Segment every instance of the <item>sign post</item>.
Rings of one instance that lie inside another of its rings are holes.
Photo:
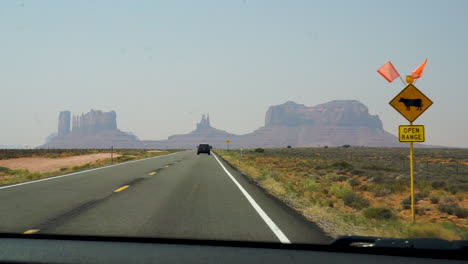
[[[411,199],[411,212],[412,222],[415,222],[415,209],[416,211],[415,204],[415,186],[414,167],[414,143],[412,142],[410,142],[410,179]],[[410,125],[412,125],[412,122],[410,122]]]
[[[413,122],[426,110],[434,103],[412,84],[413,80],[412,78],[407,78],[408,85],[395,97],[388,103],[410,122],[410,126],[404,125],[399,126],[399,142],[410,142],[410,178],[411,200],[411,213],[412,221],[415,222],[415,188],[414,165],[414,142],[424,142],[425,138],[424,135],[424,126],[420,125],[413,125]]]
[[[232,142],[228,139],[227,141],[226,139],[227,149],[228,151],[229,149],[229,143],[230,143]]]

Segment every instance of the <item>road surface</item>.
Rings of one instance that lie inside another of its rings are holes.
[[[152,237],[276,242],[287,243],[326,243],[330,241],[316,225],[307,221],[280,202],[270,197],[223,161],[216,155],[196,154],[196,151],[185,151],[168,155],[129,162],[32,182],[0,187],[0,232],[34,234],[55,234]]]

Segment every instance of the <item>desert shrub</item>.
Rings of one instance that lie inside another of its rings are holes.
[[[436,181],[438,180],[434,181],[431,183],[431,187],[434,189],[442,189],[446,187],[446,185],[445,181]]]
[[[468,209],[459,207],[456,209],[455,210],[454,215],[458,217],[459,218],[467,218],[468,216]]]
[[[351,187],[355,187],[359,185],[360,185],[360,180],[355,178],[351,178],[353,179],[348,180],[349,185],[353,186]]]
[[[434,195],[430,197],[430,202],[433,204],[438,204],[440,200],[441,199],[437,196]]]
[[[370,191],[377,197],[383,197],[388,195],[392,193],[392,191],[391,187],[387,185],[375,184],[371,186]]]
[[[330,188],[330,193],[334,194],[335,196],[339,198],[343,198],[347,193],[351,192],[352,189],[350,185],[346,184],[332,184]]]
[[[346,144],[341,147],[343,148],[349,148],[351,146],[348,144]]]
[[[370,188],[369,185],[363,185],[358,188],[358,189],[364,191],[369,191]]]
[[[253,150],[255,151],[254,152],[260,153],[264,153],[266,151],[262,148],[257,148]]]
[[[467,218],[468,216],[468,209],[460,207],[458,204],[454,203],[449,203],[451,204],[440,204],[438,208],[439,210],[440,211],[446,213],[450,215],[454,215],[460,218]]]
[[[407,198],[403,200],[402,201],[401,203],[403,208],[404,209],[406,210],[411,208],[411,199],[409,198]]]
[[[329,147],[327,145],[323,147],[326,149]]]
[[[423,191],[419,192],[415,194],[415,198],[416,200],[420,200],[429,196],[430,192],[429,194],[429,191]]]
[[[355,169],[350,172],[354,175],[363,175],[366,173],[364,171],[356,169]]]
[[[8,172],[11,170],[8,168],[4,167],[0,167],[0,172]]]
[[[372,219],[387,220],[395,218],[395,214],[389,209],[385,208],[381,208],[371,207],[369,208],[365,209],[363,213],[366,218]]]
[[[452,203],[456,201],[452,198],[454,197],[446,196],[448,197],[444,197],[444,203]]]
[[[446,213],[450,215],[454,215],[456,210],[459,208],[460,208],[458,204],[452,203],[443,203],[445,204],[440,204],[438,207],[439,211]]]
[[[353,192],[346,192],[348,193],[344,194],[342,198],[345,205],[359,210],[364,208],[370,206],[370,202],[365,198],[360,195]]]
[[[287,147],[288,148],[292,148],[289,144]]]
[[[69,168],[60,168],[60,171],[65,171]]]
[[[453,194],[456,194],[459,190],[458,186],[454,185],[450,185],[449,187],[448,185],[447,191]]]
[[[454,194],[458,193],[459,192],[468,192],[468,183],[463,183],[459,184],[453,184],[447,187],[446,190],[451,193]]]
[[[344,161],[338,161],[340,162],[336,162],[331,165],[331,167],[341,169],[352,169],[353,167],[352,165]]]
[[[318,191],[320,190],[320,186],[316,181],[312,179],[309,179],[305,178],[307,179],[302,179],[301,182],[302,186],[307,190],[312,191]]]

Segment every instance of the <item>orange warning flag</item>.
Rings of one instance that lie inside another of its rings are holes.
[[[423,63],[414,70],[412,72],[412,76],[416,79],[420,78],[421,77],[422,77],[424,71],[428,60],[427,58]]]
[[[379,73],[389,82],[391,83],[392,81],[400,76],[399,74],[391,62],[390,61],[385,64],[379,69],[376,71]]]

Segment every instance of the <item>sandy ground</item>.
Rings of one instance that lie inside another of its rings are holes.
[[[150,150],[146,152],[150,153],[153,153],[164,152],[161,150]]]
[[[96,154],[92,154],[75,156],[60,158],[51,158],[31,157],[8,159],[4,160],[0,160],[0,167],[6,167],[10,169],[26,169],[33,172],[38,172],[55,171],[61,168],[67,168],[75,166],[78,166],[104,159],[110,158],[110,153],[98,153]],[[114,158],[121,156],[122,155],[117,154],[113,154]]]

